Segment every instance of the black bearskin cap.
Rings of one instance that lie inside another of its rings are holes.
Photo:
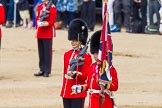
[[[78,40],[82,42],[82,45],[85,45],[87,41],[88,34],[88,30],[87,25],[84,21],[78,18],[73,20],[72,20],[69,26],[68,33],[68,40]]]
[[[100,41],[101,34],[101,30],[97,31],[93,34],[91,38],[90,49],[91,54],[98,53]]]

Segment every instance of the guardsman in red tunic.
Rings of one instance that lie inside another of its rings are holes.
[[[89,104],[88,108],[99,108],[100,104],[101,106],[101,108],[115,108],[115,100],[114,102],[112,91],[116,91],[118,88],[118,81],[117,72],[115,68],[114,67],[110,68],[112,69],[111,78],[112,76],[112,81],[111,83],[107,81],[101,80],[100,79],[99,68],[97,67],[101,64],[98,62],[97,63],[98,57],[99,45],[100,41],[101,31],[96,31],[92,36],[90,46],[90,51],[93,55],[96,62],[91,65],[91,71],[88,76],[88,78],[87,85],[74,85],[72,88],[72,90],[76,93],[80,93],[84,91],[89,91]],[[100,92],[99,81],[105,84],[104,96],[105,98],[103,102],[104,103],[101,103],[100,98]]]
[[[90,54],[86,53],[84,53],[83,58],[84,58],[83,61],[84,64],[77,66],[76,67],[74,71],[71,71],[70,72],[72,64],[71,66],[70,64],[73,58],[76,59],[76,58],[81,51],[82,49],[81,45],[85,45],[87,40],[88,34],[88,30],[86,24],[83,20],[79,19],[73,19],[69,26],[68,35],[68,40],[71,41],[72,49],[64,53],[64,68],[63,79],[63,83],[61,92],[60,96],[61,96],[63,100],[63,104],[64,108],[84,108],[84,104],[85,98],[87,94],[86,91],[83,92],[79,94],[73,94],[71,87],[74,85],[78,84],[83,85],[81,84],[86,84],[87,76],[90,70],[90,66],[92,62],[92,60]],[[77,64],[81,63],[79,60],[79,62],[75,64]]]
[[[4,7],[0,2],[0,25],[4,23],[5,21],[5,12]],[[1,48],[1,37],[2,39],[1,27],[0,29],[0,50]]]
[[[49,0],[42,0],[43,3],[38,6],[38,14],[36,19],[37,21],[36,25],[37,31],[36,36],[38,43],[39,62],[39,66],[40,70],[39,72],[34,74],[34,76],[40,76],[49,77],[49,75],[51,72],[52,56],[52,42],[53,38],[55,35],[55,29],[54,25],[56,18],[56,9],[54,5],[55,4],[52,4],[47,12],[48,13],[48,17],[46,18],[42,21],[40,21],[40,16],[42,12],[46,11],[46,7],[49,2]]]

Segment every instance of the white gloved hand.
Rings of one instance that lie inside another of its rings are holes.
[[[76,93],[81,93],[83,88],[81,85],[73,85],[71,88],[73,93],[78,94]]]
[[[38,25],[39,27],[43,27],[44,26],[44,22],[42,22],[38,21]]]
[[[110,81],[99,79],[98,82],[98,84],[104,86],[106,90],[107,87],[109,89],[111,83],[112,83],[110,79]]]

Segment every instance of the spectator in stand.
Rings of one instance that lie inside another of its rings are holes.
[[[150,25],[155,25],[159,26],[160,22],[160,16],[158,8],[158,1],[156,0],[149,0],[148,4],[149,8],[149,19]],[[157,22],[154,22],[154,17],[153,17],[155,13],[157,20]]]
[[[119,31],[119,33],[122,25],[122,14],[123,12],[124,20],[124,25],[126,29],[126,32],[129,32],[130,30],[130,23],[129,18],[130,20],[131,6],[131,0],[115,0],[114,3],[114,22],[116,26],[120,28]]]
[[[96,12],[95,8],[96,8],[95,4],[95,0],[83,0],[83,2],[81,10],[81,18],[86,22],[88,27],[88,31],[93,31],[96,23]]]
[[[56,6],[57,12],[56,21],[55,25],[56,29],[62,29],[63,26],[66,27],[65,20],[64,21],[65,14],[65,10],[63,6],[63,0],[57,0]]]
[[[31,24],[30,19],[29,8],[29,4],[28,0],[19,0],[17,4],[17,9],[18,9],[23,22],[23,27],[26,28],[26,27],[30,28],[31,26],[30,22]]]
[[[145,27],[147,24],[147,15],[146,17],[147,11],[147,0],[134,0],[133,3],[133,21],[138,20],[140,19],[142,22],[142,28],[141,32],[144,33],[145,33]]]
[[[13,26],[14,14],[14,0],[9,0],[9,7],[7,13],[7,17],[6,28],[11,28]],[[20,22],[21,18],[20,17],[19,12],[20,11],[16,10],[16,27],[20,26]]]
[[[13,16],[14,18],[13,12],[14,14],[14,1],[13,0],[9,0],[9,6],[7,12],[7,17],[6,28],[8,28],[12,27],[13,23],[13,18],[14,20]]]
[[[116,0],[109,0],[107,4],[108,12],[109,16],[109,20],[110,28],[111,32],[116,32],[120,31],[120,28],[115,25],[114,22],[114,9],[113,11],[114,1]],[[104,11],[104,2],[102,2],[102,17],[103,19]]]
[[[58,16],[57,17],[57,21],[63,20],[58,18],[60,14],[63,14],[61,13],[65,14],[64,20],[65,19],[64,23],[64,27],[67,29],[68,29],[70,22],[74,19],[75,19],[79,10],[79,6],[80,6],[82,2],[79,0],[57,0],[56,9],[57,7],[57,12]]]

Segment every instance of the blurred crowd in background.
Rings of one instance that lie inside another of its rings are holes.
[[[110,0],[108,1],[113,1],[112,8],[113,6],[113,23],[111,26],[111,31],[114,32],[121,32],[121,28],[125,28],[125,32],[132,33],[144,33],[155,34],[159,34],[160,21],[160,17],[159,10],[161,6],[158,1],[159,0]],[[83,18],[83,20],[86,20],[89,30],[89,31],[93,31],[97,22],[102,22],[102,6],[103,8],[102,0],[53,0],[54,5],[55,4],[57,11],[56,28],[59,29],[68,29],[68,26],[71,20],[75,18]],[[21,26],[24,28],[28,28],[35,27],[36,23],[36,16],[37,6],[43,1],[39,0],[0,0],[0,4],[1,3],[4,5],[6,14],[6,21],[4,25],[3,26],[7,28],[15,27],[19,27]]]

